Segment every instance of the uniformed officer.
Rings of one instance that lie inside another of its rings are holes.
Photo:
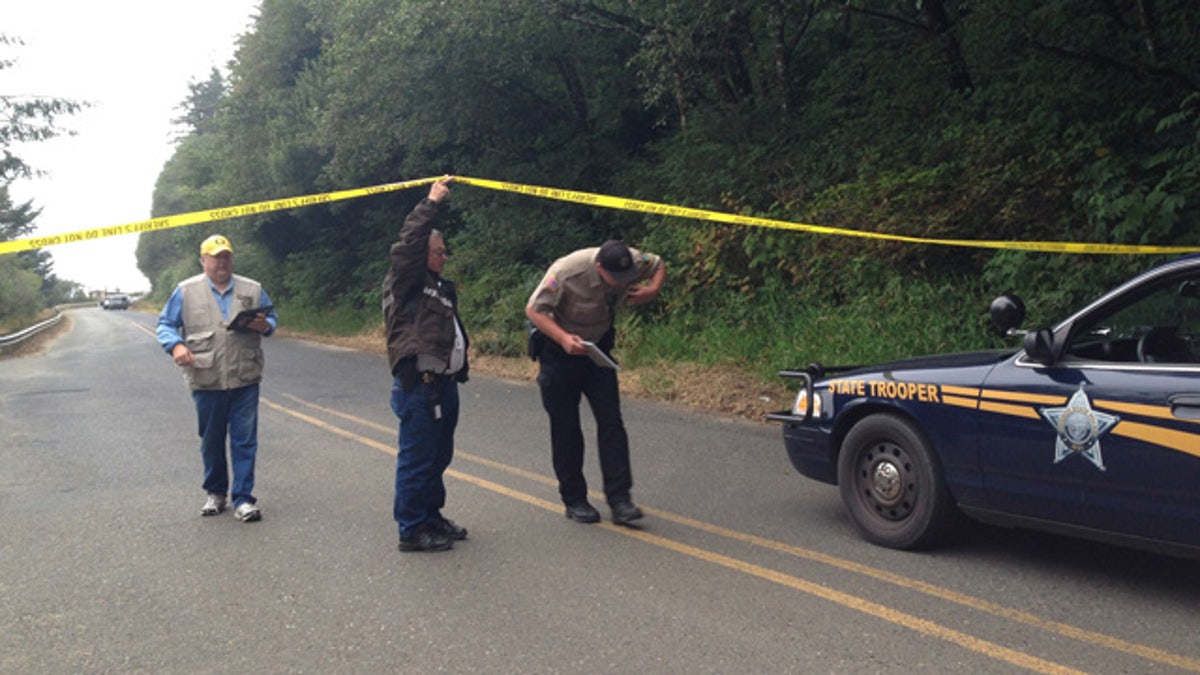
[[[601,514],[588,502],[586,482],[582,473],[584,446],[579,414],[580,395],[586,396],[596,421],[598,450],[606,497],[615,524],[627,524],[644,516],[631,500],[632,480],[628,439],[621,415],[616,370],[596,364],[588,355],[586,342],[590,342],[610,356],[615,340],[614,321],[616,310],[623,304],[641,304],[656,298],[665,279],[665,267],[659,256],[632,249],[612,239],[601,246],[578,250],[555,261],[531,296],[524,311],[536,330],[531,338],[531,355],[538,359],[540,367],[538,379],[543,405],[549,416],[553,464],[567,517],[582,524],[598,522]]]

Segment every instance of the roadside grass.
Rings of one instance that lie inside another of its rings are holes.
[[[275,310],[281,326],[298,333],[308,333],[333,337],[345,337],[374,334],[381,335],[382,318],[380,310],[368,310],[342,306],[318,308],[284,301],[275,305]]]
[[[990,301],[983,292],[965,293],[961,286],[935,286],[916,281],[900,291],[885,290],[836,305],[794,303],[782,304],[772,298],[758,304],[752,314],[741,312],[725,314],[715,308],[707,315],[674,316],[658,322],[637,316],[622,318],[618,350],[633,365],[662,360],[691,362],[706,366],[734,365],[765,381],[776,377],[779,370],[798,368],[813,362],[841,365],[867,364],[925,354],[1004,346],[1004,342],[989,331],[988,309]]]
[[[54,316],[55,312],[54,308],[44,308],[33,314],[17,316],[7,316],[0,319],[0,335],[6,335],[18,332],[30,326],[39,322],[50,318]]]
[[[778,377],[779,370],[798,369],[815,362],[828,366],[864,365],[918,355],[1005,346],[1009,343],[990,332],[987,311],[991,298],[978,280],[931,281],[895,275],[857,284],[841,299],[822,297],[797,288],[759,288],[752,294],[707,295],[704,305],[679,309],[686,304],[667,294],[649,305],[620,312],[615,355],[622,365],[622,391],[630,395],[760,419],[764,412],[783,408],[793,395],[792,385]],[[516,286],[506,291],[490,287],[474,298],[469,287],[463,290],[462,314],[472,339],[472,371],[532,382],[538,368],[525,355],[524,305],[529,289]],[[381,313],[377,307],[316,307],[279,299],[280,334],[334,343],[380,354],[386,353]],[[142,299],[131,309],[156,313],[161,308],[154,300]]]
[[[621,313],[615,355],[622,365],[622,388],[628,395],[682,404],[759,420],[764,413],[785,407],[794,394],[777,372],[817,362],[827,365],[861,365],[925,354],[1005,346],[1005,342],[989,332],[987,310],[991,298],[969,283],[935,285],[918,281],[885,287],[843,303],[799,302],[782,294],[758,296],[752,305],[740,297],[697,311],[664,312],[658,317],[654,306]],[[282,332],[384,353],[384,338],[378,310],[292,306],[284,302],[278,308]],[[462,313],[472,339],[472,371],[529,381],[536,377],[536,367],[524,354],[524,321],[494,310],[480,316]],[[504,298],[503,306],[522,307],[523,299]]]

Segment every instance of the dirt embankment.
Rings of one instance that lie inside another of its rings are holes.
[[[734,368],[701,367],[694,364],[658,363],[650,367],[623,369],[620,378],[622,395],[664,402],[669,402],[713,413],[762,422],[764,414],[790,407],[795,392],[785,387],[782,380],[777,384],[764,384]],[[471,371],[517,381],[534,382],[537,374],[537,364],[525,358],[509,358],[471,354]],[[329,337],[298,333],[281,329],[279,334],[381,354],[385,353],[382,336]]]

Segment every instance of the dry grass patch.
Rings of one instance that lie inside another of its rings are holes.
[[[734,366],[701,366],[696,364],[659,362],[652,365],[622,370],[620,378],[622,395],[658,401],[674,403],[700,410],[752,420],[761,421],[765,414],[788,407],[795,393],[782,383],[763,383]],[[509,358],[473,353],[470,358],[471,371],[513,381],[535,382],[537,374],[537,364],[526,358]],[[334,337],[307,334],[281,329],[279,334],[379,354],[386,354],[382,330],[356,336]]]
[[[73,320],[69,312],[63,312],[63,319],[56,324],[17,344],[0,350],[0,359],[28,357],[44,354],[58,337],[70,331],[73,326]]]

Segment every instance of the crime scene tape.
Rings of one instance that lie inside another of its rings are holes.
[[[753,217],[577,191],[466,177],[456,176],[453,182],[494,190],[618,210],[755,227],[918,244],[1076,254],[1177,254],[1200,252],[1200,246],[1162,246],[1041,241],[939,239],[855,230]],[[347,190],[245,204],[63,234],[0,242],[0,255],[50,246],[88,241],[106,237],[153,231],[344,200],[406,189],[432,183],[442,177],[430,177],[415,180]]]
[[[737,215],[582,192],[455,176],[455,182],[464,184],[558,200],[621,210],[758,227],[920,244],[1066,253],[1111,254],[1167,254],[1200,252],[1200,246],[1156,246],[1040,241],[964,240],[937,239],[844,229]]]
[[[115,236],[155,231],[196,224],[339,201],[402,190],[435,182],[440,176],[409,181],[385,184],[369,187],[251,203],[202,211],[192,212],[119,225],[75,231],[68,233],[0,242],[0,255],[57,245],[77,243]]]

